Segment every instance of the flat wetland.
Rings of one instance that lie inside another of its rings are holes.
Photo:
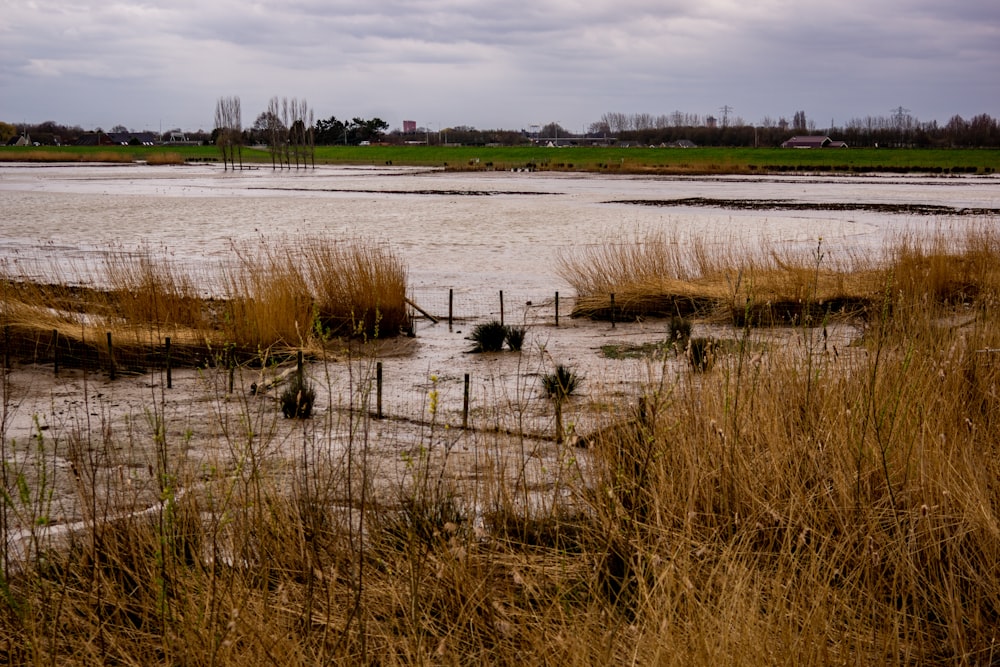
[[[367,164],[324,164],[313,169],[274,171],[266,163],[233,172],[214,165],[0,163],[0,254],[5,298],[30,283],[76,289],[67,300],[113,291],[107,268],[129,257],[227,321],[236,266],[251,256],[312,285],[311,251],[353,243],[389,251],[404,269],[408,325],[330,336],[320,303],[275,344],[240,343],[243,356],[230,355],[230,341],[204,336],[203,353],[167,369],[161,350],[169,322],[137,327],[146,348],[111,371],[95,312],[72,315],[90,351],[59,366],[48,328],[14,348],[6,336],[23,323],[4,301],[3,483],[0,662],[245,664],[562,662],[572,664],[992,663],[1000,610],[998,331],[1000,177],[987,166],[995,152],[951,152],[948,173],[741,173],[692,175],[609,169],[613,155],[592,153],[600,168],[579,170],[578,149],[551,149],[543,170],[537,154],[497,153],[490,172],[470,147],[451,171],[431,152],[405,166],[374,145]],[[472,352],[476,325],[497,320],[526,332],[521,351]],[[296,351],[316,395],[309,419],[284,419],[281,394],[297,374]],[[569,397],[547,395],[542,381],[562,365],[581,379]],[[687,321],[650,315],[649,296],[662,297]],[[858,166],[890,153],[858,150]],[[681,314],[678,297],[700,305]]]

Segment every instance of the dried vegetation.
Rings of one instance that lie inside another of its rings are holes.
[[[119,506],[143,508],[136,486],[97,484],[98,469],[114,469],[124,440],[142,433],[39,433],[27,450],[5,441],[3,536],[7,545],[0,585],[0,656],[10,663],[354,664],[994,664],[1000,618],[1000,397],[999,236],[982,229],[954,239],[903,240],[891,249],[885,267],[827,273],[824,260],[781,273],[777,258],[752,268],[702,253],[697,268],[680,267],[663,280],[650,268],[640,275],[679,296],[696,294],[730,309],[770,294],[817,303],[840,294],[867,300],[858,343],[838,350],[819,327],[796,322],[788,345],[766,345],[771,329],[740,326],[734,344],[702,372],[688,368],[645,387],[640,398],[607,407],[607,427],[587,438],[588,450],[565,446],[551,466],[552,482],[540,490],[489,471],[496,433],[472,430],[466,444],[484,453],[482,471],[461,483],[444,474],[450,449],[432,397],[420,443],[405,443],[407,477],[390,492],[375,492],[376,471],[368,467],[370,412],[361,398],[349,422],[302,423],[295,451],[281,458],[261,427],[228,436],[233,460],[209,467],[166,455],[148,462],[153,509],[110,516],[104,498],[113,493]],[[42,530],[50,519],[45,485],[72,469],[83,506],[94,508],[67,547]],[[586,273],[592,293],[628,293],[611,259]],[[345,449],[335,455],[320,444],[346,432]],[[285,277],[289,290],[275,298],[298,303],[297,278]],[[56,450],[72,467],[55,467]],[[358,373],[358,397],[369,379]],[[247,406],[246,424],[261,418]]]

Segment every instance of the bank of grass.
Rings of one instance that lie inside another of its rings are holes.
[[[67,365],[109,365],[110,354],[134,369],[162,366],[167,337],[171,342],[174,365],[202,365],[215,362],[223,350],[245,360],[258,359],[265,352],[283,355],[302,348],[322,349],[331,339],[393,337],[409,327],[405,267],[392,250],[381,244],[358,241],[338,242],[322,236],[265,240],[233,248],[231,263],[196,274],[180,268],[152,249],[110,249],[95,267],[63,271],[57,266],[45,266],[32,272],[55,276],[54,281],[25,280],[20,273],[25,264],[4,263],[0,277],[0,310],[7,356],[48,362],[58,357]],[[110,332],[113,343],[111,353],[105,340]]]
[[[960,233],[944,229],[930,236],[901,235],[881,253],[830,256],[821,239],[810,252],[784,253],[767,248],[753,248],[737,241],[725,245],[725,250],[709,249],[705,241],[682,242],[659,231],[640,238],[625,238],[569,252],[558,259],[557,271],[577,292],[573,315],[604,319],[631,319],[647,317],[697,316],[738,325],[799,324],[829,318],[868,321],[879,316],[887,289],[901,298],[912,299],[917,294],[943,304],[966,304],[1000,290],[997,237],[985,222]]]
[[[590,449],[563,448],[550,464],[552,483],[534,487],[493,467],[503,436],[491,429],[490,407],[467,430],[463,446],[481,452],[481,468],[463,482],[441,472],[453,444],[433,399],[415,444],[393,429],[375,430],[367,400],[373,358],[357,358],[357,405],[349,420],[332,410],[280,436],[264,403],[236,402],[241,429],[221,428],[217,461],[166,446],[172,424],[157,399],[151,400],[148,431],[102,423],[98,432],[38,430],[29,448],[3,438],[3,567],[0,579],[0,653],[8,663],[107,664],[640,664],[993,664],[1000,616],[1000,395],[1000,324],[995,283],[982,276],[998,258],[998,235],[987,229],[955,240],[906,238],[888,251],[897,281],[884,290],[857,346],[836,351],[816,328],[798,326],[789,345],[763,346],[769,331],[742,327],[711,370],[697,373],[685,365],[654,382],[638,378],[641,396],[593,403],[605,427],[586,438]],[[59,537],[45,528],[53,520],[48,491],[59,476],[70,476],[88,519],[73,533]],[[368,453],[375,447],[405,451],[404,477],[387,484]],[[145,437],[157,443],[147,467],[125,458]],[[963,283],[980,275],[979,288],[956,303],[941,286]],[[730,256],[706,254],[700,261],[730,275],[741,272]],[[14,394],[3,380],[5,407]]]
[[[1000,168],[1000,151],[993,149],[872,149],[864,148],[809,150],[769,148],[706,147],[693,149],[597,147],[561,147],[387,146],[318,146],[315,152],[316,164],[394,166],[422,166],[464,171],[525,169],[551,171],[645,174],[779,174],[824,173],[850,175],[869,173],[915,173],[941,176],[963,174],[993,174]],[[154,164],[163,160],[188,162],[218,160],[219,154],[214,146],[125,146],[121,147],[0,147],[0,161],[98,161],[145,161]],[[242,152],[245,167],[269,168],[271,160],[268,150],[248,148]]]

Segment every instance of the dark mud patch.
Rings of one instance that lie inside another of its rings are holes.
[[[878,299],[859,296],[839,296],[808,303],[797,300],[771,300],[759,303],[734,304],[731,300],[699,296],[672,294],[649,294],[628,299],[625,303],[611,303],[610,298],[602,296],[579,296],[570,317],[604,321],[622,322],[675,317],[706,318],[740,327],[796,326],[811,322],[820,322],[833,318],[843,321],[865,321],[874,313],[880,312]]]
[[[972,216],[995,215],[1000,214],[1000,208],[959,208],[941,205],[925,204],[916,204],[821,202],[803,202],[791,200],[767,199],[722,199],[693,197],[687,198],[655,200],[649,199],[625,200],[610,200],[602,203],[650,206],[673,207],[687,206],[719,208],[737,210],[782,210],[805,211],[861,211],[881,213],[916,215],[945,215]]]
[[[410,195],[435,196],[460,196],[479,197],[502,196],[537,196],[555,194],[548,192],[526,191],[497,191],[475,190],[431,189],[403,190],[381,189],[298,188],[252,187],[248,190],[259,190],[288,192],[331,193]]]

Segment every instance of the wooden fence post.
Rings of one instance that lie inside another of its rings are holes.
[[[377,398],[376,411],[376,416],[379,420],[383,418],[382,396],[383,390],[383,366],[382,362],[377,362],[376,371]]]
[[[165,354],[166,376],[166,385],[168,389],[172,387],[172,375],[171,352],[171,339],[169,336],[165,338]]]
[[[464,376],[464,391],[463,414],[463,429],[467,429],[468,427],[469,406],[470,398],[470,376],[467,372]]]
[[[109,357],[109,376],[112,381],[116,379],[116,368],[113,351],[112,332],[108,331],[106,335],[107,337],[107,345]]]

